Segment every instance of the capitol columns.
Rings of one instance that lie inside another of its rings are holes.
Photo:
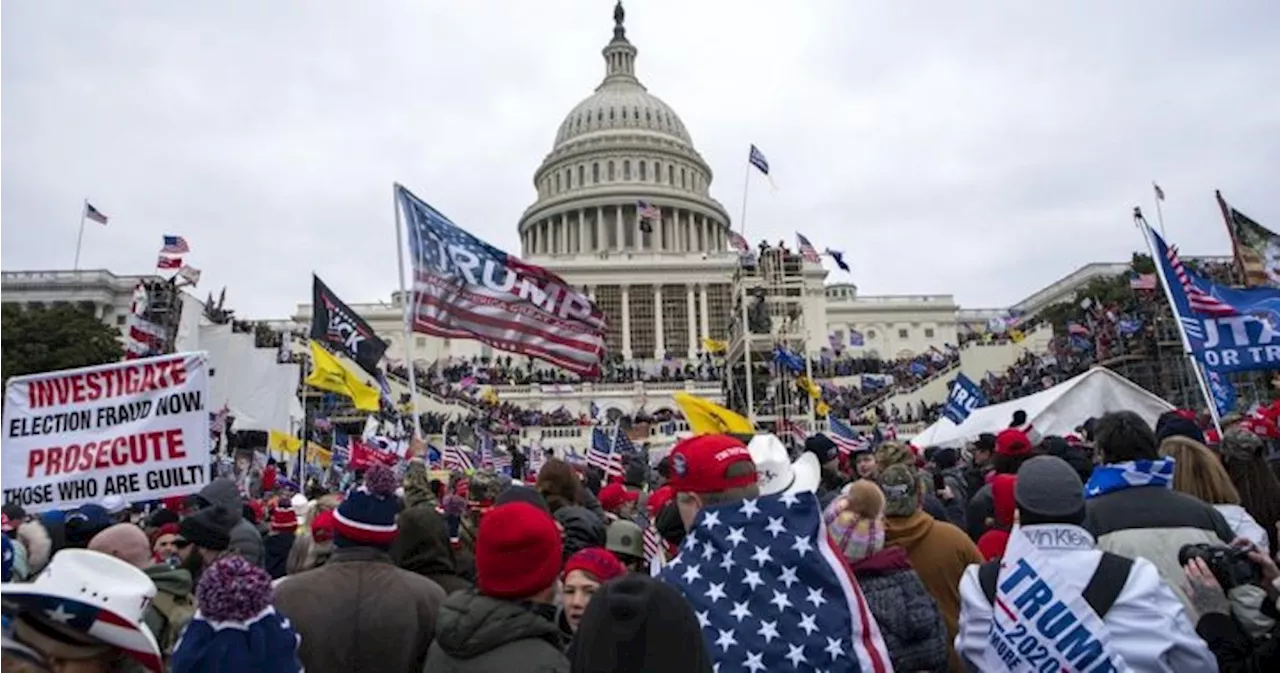
[[[687,357],[691,360],[695,358],[700,342],[696,313],[696,300],[694,292],[694,284],[690,283],[686,285],[687,297],[687,317],[688,333],[689,337],[688,342],[688,352]]]
[[[629,285],[624,284],[620,286],[621,293],[622,339],[622,350],[623,358],[627,360],[632,360],[630,321],[630,300]]]
[[[704,282],[699,285],[701,303],[700,308],[700,312],[701,332],[704,337],[709,338],[711,337],[709,329],[709,316],[708,293],[707,286]]]
[[[654,290],[655,324],[655,351],[654,358],[660,361],[665,357],[665,342],[664,317],[661,284],[655,283],[653,286]]]
[[[620,204],[616,206],[616,213],[615,228],[617,240],[617,245],[616,250],[620,252],[625,249],[624,227],[623,214],[623,206]],[[629,339],[629,334],[627,338]],[[629,346],[628,351],[629,354]]]

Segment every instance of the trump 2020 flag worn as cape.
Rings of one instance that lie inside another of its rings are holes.
[[[313,311],[310,338],[323,342],[346,354],[364,370],[375,377],[379,375],[377,367],[387,348],[387,343],[377,336],[367,322],[337,297],[325,283],[313,274]]]
[[[815,494],[804,492],[748,500],[702,509],[678,555],[658,576],[679,589],[693,608],[701,626],[718,673],[761,673],[777,671],[811,671],[881,673],[892,670],[887,650],[875,620],[849,568],[829,539]]]
[[[586,297],[556,275],[506,253],[463,230],[439,212],[401,186],[396,186],[398,205],[404,213],[413,271],[413,299],[412,324],[414,331],[447,338],[473,338],[498,349],[539,358],[583,376],[597,376],[605,347],[606,324],[602,312]]]

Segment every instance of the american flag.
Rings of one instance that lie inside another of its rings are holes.
[[[346,466],[350,459],[350,455],[349,436],[344,432],[335,430],[332,448],[332,456],[333,464],[338,467]]]
[[[718,673],[812,670],[851,671],[882,673],[891,669],[888,651],[854,576],[828,537],[816,496],[810,492],[765,497],[706,508],[699,513],[678,554],[658,576],[681,591],[695,612]]]
[[[86,201],[85,204],[84,217],[90,220],[103,225],[107,225],[108,221],[108,217],[91,204]]]
[[[836,418],[829,418],[828,423],[830,431],[827,435],[837,446],[839,452],[843,455],[848,455],[868,449],[870,445],[870,439],[862,437],[846,423]]]
[[[439,212],[397,184],[396,195],[405,217],[414,276],[413,328],[416,332],[447,338],[476,339],[492,347],[541,359],[585,377],[597,375],[605,347],[606,324],[603,313],[583,294],[551,272],[517,259],[464,231]]]
[[[1217,299],[1194,284],[1180,259],[1176,246],[1166,246],[1166,258],[1173,270],[1177,281],[1186,294],[1190,308],[1193,312],[1215,316],[1231,316],[1237,313],[1236,309],[1230,305]]]
[[[546,460],[545,452],[541,446],[540,440],[535,440],[533,446],[529,448],[529,471],[535,478],[540,471]]]
[[[769,166],[766,156],[752,143],[749,152],[749,163],[765,175],[769,175]]]
[[[805,262],[820,263],[820,256],[813,245],[804,235],[797,233],[797,244],[801,255]]]
[[[730,243],[734,249],[741,253],[750,253],[750,246],[747,240],[740,234],[736,232],[730,232]]]
[[[896,424],[891,422],[885,425],[881,431],[882,439],[885,441],[898,441],[898,430]]]
[[[637,214],[640,220],[657,220],[661,219],[661,212],[660,208],[644,200],[637,201]]]
[[[601,428],[598,426],[593,428],[591,446],[587,454],[587,465],[599,468],[604,471],[606,478],[623,474],[623,458],[621,453],[616,450],[616,441],[612,441]],[[615,427],[614,432],[616,437],[619,430]]]
[[[1157,287],[1157,279],[1155,274],[1151,273],[1141,274],[1131,276],[1129,282],[1130,288],[1134,290],[1147,291],[1154,291]]]
[[[643,527],[643,544],[645,559],[651,563],[657,562],[660,566],[663,563],[661,539],[653,525],[650,523]]]
[[[445,447],[443,454],[443,461],[445,469],[467,471],[474,469],[475,466],[469,454],[461,447],[450,444]]]
[[[158,256],[157,267],[159,269],[179,269],[183,266],[181,257],[171,257],[163,255]]]
[[[793,422],[788,419],[781,419],[776,422],[777,433],[779,437],[789,436],[800,446],[804,445],[809,435],[805,429],[797,423]]]
[[[163,235],[163,245],[160,252],[164,254],[180,254],[189,252],[189,246],[184,237],[173,235]]]

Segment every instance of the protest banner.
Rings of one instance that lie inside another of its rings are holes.
[[[206,353],[181,353],[78,369],[15,377],[7,383],[3,413],[4,440],[1,452],[3,502],[20,504],[27,512],[68,509],[120,494],[128,503],[195,493],[208,482],[210,421],[207,403],[208,370]]]

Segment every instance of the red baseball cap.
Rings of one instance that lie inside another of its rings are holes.
[[[600,489],[598,499],[603,510],[607,512],[617,513],[617,510],[626,504],[634,502],[639,499],[639,491],[630,491],[621,483],[612,483]]]
[[[753,463],[748,448],[742,441],[731,435],[717,434],[698,436],[686,439],[676,444],[669,457],[671,470],[668,481],[675,493],[714,493],[755,484],[757,479],[754,469],[738,477],[728,478],[725,473],[731,465],[741,462]]]
[[[650,517],[653,518],[657,516],[665,505],[674,497],[674,491],[670,485],[664,485],[650,494],[646,504]]]
[[[1010,457],[1017,457],[1031,455],[1032,451],[1032,445],[1027,433],[1015,428],[1007,428],[999,433],[996,437],[995,448],[995,454]]]

